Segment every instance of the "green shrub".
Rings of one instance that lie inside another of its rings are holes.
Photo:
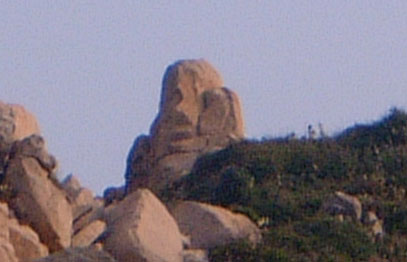
[[[325,250],[329,249],[334,251],[334,253],[339,253],[352,259],[352,261],[365,261],[375,252],[375,248],[366,231],[355,223],[346,221],[340,222],[332,218],[326,218],[324,219],[309,221],[302,221],[295,226],[296,231],[301,235],[308,237],[314,249]]]
[[[407,236],[407,207],[405,207],[398,209],[398,208],[391,213],[386,216],[384,223],[385,228],[386,232],[393,234],[395,233]]]
[[[264,246],[256,248],[245,242],[239,242],[232,244],[215,248],[210,250],[209,255],[209,261],[214,262],[267,262],[271,261],[276,262],[288,262],[292,261],[288,252],[284,249],[271,249]]]
[[[254,185],[254,179],[245,169],[241,168],[238,169],[234,168],[229,168],[222,173],[220,179],[219,183],[214,190],[214,199],[211,201],[215,203],[218,202],[223,205],[229,205],[234,204],[243,205],[247,205],[250,199],[251,191]]]

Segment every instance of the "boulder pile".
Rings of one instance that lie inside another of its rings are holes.
[[[0,262],[42,262],[91,261],[122,262],[134,261],[153,262],[208,262],[207,249],[244,239],[255,244],[261,239],[261,232],[254,223],[244,216],[219,207],[201,203],[180,201],[165,204],[157,197],[157,193],[189,172],[195,161],[200,155],[222,148],[243,138],[244,132],[240,104],[236,94],[224,87],[220,74],[205,60],[187,60],[178,62],[168,68],[163,80],[162,94],[159,113],[152,125],[150,135],[137,137],[129,155],[125,186],[107,190],[104,198],[95,196],[90,190],[83,187],[75,176],[70,175],[61,183],[55,176],[58,165],[56,158],[49,154],[35,117],[20,106],[10,105],[0,102]]]

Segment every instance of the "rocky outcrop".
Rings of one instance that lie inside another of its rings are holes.
[[[174,208],[171,208],[171,212],[176,220],[182,233],[190,237],[191,243],[191,248],[196,249],[207,249],[226,244],[235,242],[239,240],[247,240],[254,244],[258,243],[261,239],[261,232],[253,222],[244,215],[234,213],[224,208],[207,204],[190,201],[183,202],[179,202]]]
[[[72,223],[71,207],[63,191],[59,186],[57,181],[53,176],[53,171],[56,165],[55,159],[47,153],[42,138],[37,135],[33,135],[21,141],[17,141],[13,144],[4,177],[3,185],[7,187],[13,192],[10,196],[9,203],[10,207],[15,211],[16,215],[20,222],[27,224],[35,230],[43,243],[47,245],[51,252],[70,246]]]
[[[334,195],[325,201],[322,207],[324,211],[331,215],[340,215],[341,217],[346,216],[351,218],[355,221],[360,221],[362,214],[362,205],[358,198],[354,196],[349,195],[343,192],[337,191]]]
[[[339,191],[337,191],[334,196],[327,199],[322,206],[322,210],[328,214],[337,216],[342,222],[344,218],[349,218],[356,222],[362,222],[367,228],[372,241],[376,242],[383,240],[385,233],[383,226],[383,220],[378,218],[376,214],[369,205],[365,206],[362,204],[358,198]]]
[[[247,239],[256,244],[261,237],[257,227],[247,218],[220,208],[198,203],[185,203],[179,205],[174,212],[186,235],[180,232],[177,222],[164,205],[149,189],[158,193],[188,173],[199,156],[225,147],[242,139],[245,134],[239,99],[234,92],[224,87],[222,77],[209,63],[203,60],[184,60],[169,66],[164,76],[163,81],[159,113],[151,126],[149,135],[144,135],[137,138],[128,156],[125,186],[107,188],[103,198],[95,197],[91,191],[81,186],[77,178],[71,175],[61,183],[56,179],[57,161],[46,149],[45,140],[40,135],[38,124],[34,116],[20,106],[0,103],[0,201],[8,202],[0,205],[0,262],[15,262],[103,261],[110,262],[138,261],[149,262],[208,262],[207,248],[226,244],[239,239]],[[199,222],[203,228],[214,232],[202,233]]]
[[[171,65],[164,74],[159,113],[151,127],[149,136],[144,135],[137,138],[129,154],[127,163],[126,180],[127,191],[131,192],[140,187],[147,187],[157,192],[180,178],[189,172],[198,156],[224,147],[243,138],[244,134],[244,126],[239,99],[235,93],[223,86],[223,81],[219,73],[206,60],[184,60]]]
[[[177,225],[175,221],[168,212],[166,208],[149,190],[143,190],[138,190],[129,195],[115,207],[111,209],[106,216],[107,226],[107,230],[102,242],[105,250],[111,254],[119,261],[173,262],[182,262],[182,238]]]

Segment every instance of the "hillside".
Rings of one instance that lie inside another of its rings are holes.
[[[260,140],[247,140],[231,145],[223,150],[199,158],[189,175],[163,193],[167,199],[195,200],[223,206],[246,214],[262,226],[264,239],[256,248],[243,242],[213,249],[210,254],[210,261],[336,261],[405,261],[407,257],[407,205],[406,200],[407,178],[407,113],[398,109],[393,109],[389,115],[372,124],[354,126],[333,137],[323,137],[315,139],[288,137]],[[362,216],[360,220],[337,216],[332,216],[322,207],[338,190],[357,198],[362,204]],[[368,220],[371,215],[376,214],[377,226],[382,226],[382,233],[374,230]]]

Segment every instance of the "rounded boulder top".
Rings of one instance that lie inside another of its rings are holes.
[[[190,92],[194,94],[194,96],[198,96],[205,91],[216,88],[220,88],[224,86],[223,79],[221,75],[210,63],[203,59],[192,59],[188,60],[180,60],[169,66],[168,67],[164,75],[162,85],[162,90],[161,105],[166,104],[173,94],[179,90],[180,90],[182,94],[187,96]]]
[[[22,139],[29,136],[33,134],[40,134],[40,130],[38,122],[34,115],[29,112],[22,106],[14,104],[8,104],[0,101],[0,133],[5,139],[9,139],[13,141]]]

